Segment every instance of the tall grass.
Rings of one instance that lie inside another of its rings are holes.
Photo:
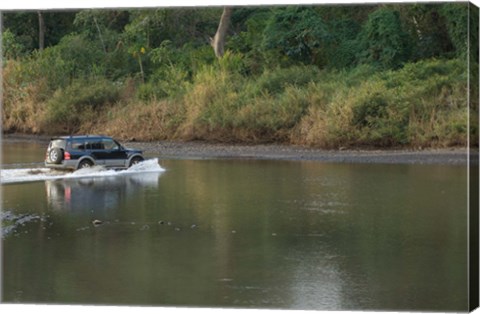
[[[294,132],[293,142],[311,146],[329,147],[352,146],[376,146],[381,147],[404,146],[443,146],[466,145],[467,127],[467,98],[466,67],[460,60],[445,61],[432,60],[409,65],[400,70],[378,73],[355,85],[345,89],[351,79],[347,76],[339,82],[339,90],[328,104],[314,104],[310,106],[308,114],[304,116]],[[322,89],[320,83],[317,89]]]
[[[88,128],[89,125],[94,125],[96,120],[97,114],[118,101],[120,93],[119,88],[109,81],[95,77],[88,81],[84,80],[76,80],[66,87],[57,90],[53,95],[46,103],[46,114],[44,123],[46,130],[56,130],[60,128],[63,132],[72,133],[77,132],[81,129]]]
[[[185,113],[184,108],[176,103],[166,100],[156,101],[158,100],[152,100],[144,104],[135,100],[125,104],[119,104],[103,111],[103,114],[97,118],[97,123],[88,129],[82,131],[85,133],[98,133],[111,135],[121,139],[149,141],[172,139],[182,139],[176,135],[178,127],[184,119]]]
[[[329,148],[369,146],[374,147],[439,147],[467,145],[467,70],[464,60],[431,60],[405,65],[401,70],[380,72],[366,65],[347,71],[321,71],[314,67],[295,67],[267,71],[257,76],[244,76],[239,58],[232,57],[222,63],[197,69],[192,78],[179,82],[177,78],[188,77],[179,70],[171,69],[177,75],[169,81],[169,88],[165,87],[166,82],[148,82],[144,85],[134,81],[112,83],[108,80],[91,77],[69,81],[54,91],[45,80],[39,79],[37,83],[25,78],[25,70],[15,61],[9,62],[4,71],[5,83],[4,129],[13,131],[44,133],[91,132],[110,134],[124,139],[151,140],[171,139],[255,143],[277,142]]]

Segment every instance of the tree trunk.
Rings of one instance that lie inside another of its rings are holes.
[[[103,50],[106,56],[107,52],[106,47],[104,42],[100,27],[99,27],[96,17],[94,16],[93,18],[95,26],[96,26],[99,36],[103,49]]]
[[[39,50],[43,50],[45,46],[45,42],[44,44],[45,39],[45,35],[46,29],[42,12],[41,11],[37,11],[38,15],[39,31]]]
[[[234,8],[228,7],[224,7],[217,31],[213,39],[211,39],[211,44],[214,50],[215,54],[217,58],[221,58],[224,54],[224,48],[226,35],[230,21],[231,15]]]

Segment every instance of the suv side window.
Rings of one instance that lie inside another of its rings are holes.
[[[114,140],[110,139],[102,139],[102,144],[103,142],[104,149],[109,150],[119,150],[119,146]]]
[[[85,144],[84,140],[72,140],[70,145],[73,150],[84,150],[85,148]]]
[[[95,150],[100,150],[104,149],[103,143],[99,140],[94,140],[96,141],[88,142],[86,144],[86,149]]]

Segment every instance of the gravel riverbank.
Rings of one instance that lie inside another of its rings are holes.
[[[383,163],[406,164],[456,164],[461,165],[467,163],[467,149],[450,149],[417,151],[393,150],[386,151],[382,150],[326,150],[284,145],[231,145],[196,142],[181,143],[175,142],[156,142],[154,143],[128,143],[128,146],[142,149],[147,153],[159,155],[166,159],[208,159],[212,158],[229,159],[258,159],[281,160],[305,160],[338,163]]]
[[[466,165],[468,161],[468,150],[463,148],[413,150],[354,150],[350,149],[338,150],[329,150],[287,145],[270,144],[260,145],[229,144],[198,142],[185,142],[159,141],[157,142],[122,142],[128,147],[142,149],[146,155],[154,155],[164,159],[253,159],[276,160],[305,160],[336,163],[377,163],[400,164],[443,164]],[[50,137],[15,134],[3,135],[3,143],[16,142],[48,142]],[[471,156],[478,162],[478,151]]]

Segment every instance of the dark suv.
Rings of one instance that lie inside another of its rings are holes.
[[[127,168],[144,160],[142,151],[127,149],[110,137],[90,135],[82,136],[68,136],[52,138],[50,142],[46,153],[45,166],[50,168],[69,169],[74,169],[87,168],[96,165],[100,165],[111,168]]]

